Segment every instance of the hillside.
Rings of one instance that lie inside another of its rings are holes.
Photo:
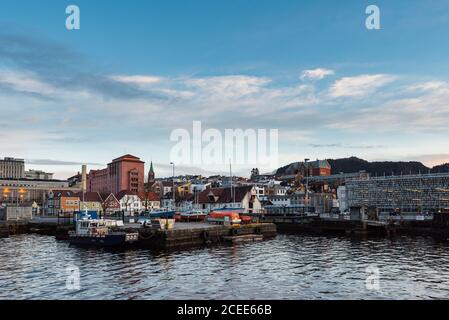
[[[409,174],[428,173],[429,171],[433,173],[445,172],[449,172],[449,164],[444,164],[430,168],[424,165],[423,163],[415,161],[406,162],[400,161],[383,161],[371,162],[355,157],[349,157],[351,158],[333,159],[327,159],[332,168],[332,174],[347,173],[351,173],[361,171],[363,170],[369,173],[373,176],[379,175],[392,175]],[[299,161],[280,168],[276,171],[276,175],[294,174],[299,167]]]

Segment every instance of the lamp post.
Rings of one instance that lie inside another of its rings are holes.
[[[305,199],[305,203],[308,207],[308,177],[309,173],[308,162],[310,159],[306,158],[304,161],[306,169],[306,182]]]
[[[173,172],[172,181],[173,185],[172,189],[173,195],[173,207],[176,215],[176,206],[175,189],[175,164],[174,162],[170,162],[173,168]],[[168,230],[169,224],[168,219],[168,215],[167,213],[166,220],[166,230]]]

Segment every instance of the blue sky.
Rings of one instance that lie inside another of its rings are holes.
[[[156,174],[169,175],[170,132],[177,128],[192,128],[192,120],[201,120],[205,128],[275,128],[279,130],[279,165],[307,158],[335,158],[355,155],[370,160],[418,160],[430,165],[449,161],[447,124],[449,119],[449,2],[445,1],[186,1],[67,1],[43,0],[18,1],[2,0],[0,7],[0,137],[0,156],[16,156],[30,160],[27,167],[55,171],[58,177],[65,177],[78,170],[79,163],[88,163],[91,168],[97,168],[123,153],[132,153],[156,164]],[[81,30],[69,31],[65,28],[65,7],[70,4],[78,5],[81,11]],[[381,12],[381,30],[367,30],[365,8],[371,4],[377,5]],[[225,167],[179,167],[180,173],[210,173],[226,171]],[[248,167],[235,168],[239,174],[248,175]]]

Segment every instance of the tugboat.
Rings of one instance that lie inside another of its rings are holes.
[[[128,245],[137,242],[139,238],[139,234],[137,232],[113,231],[110,228],[117,225],[116,221],[112,220],[88,219],[78,220],[76,224],[76,231],[69,232],[69,243],[74,245],[97,246],[101,246],[108,247]]]

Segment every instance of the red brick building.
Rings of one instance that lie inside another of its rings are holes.
[[[123,190],[126,190],[136,192],[144,192],[144,165],[146,164],[137,157],[128,154],[113,160],[112,162],[108,164],[107,168],[99,170],[90,170],[88,178],[88,190],[92,192],[109,193],[113,193],[115,194]]]
[[[310,163],[309,164],[309,175],[312,176],[330,176],[331,174],[331,167],[328,161],[326,160],[317,160]]]

